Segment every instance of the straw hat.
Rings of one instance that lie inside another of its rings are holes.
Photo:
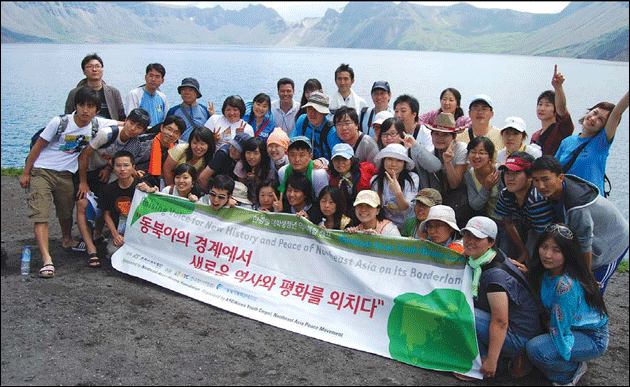
[[[465,130],[465,128],[457,128],[457,127],[454,115],[451,113],[447,113],[441,112],[437,117],[435,125],[425,124],[430,130],[448,133],[452,133],[456,134],[461,132]]]

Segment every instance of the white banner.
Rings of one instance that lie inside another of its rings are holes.
[[[395,359],[424,368],[458,372],[479,378],[480,360],[475,336],[469,268],[464,258],[450,250],[430,243],[404,238],[390,238],[326,230],[293,215],[260,213],[238,208],[225,208],[215,212],[208,206],[167,195],[146,193],[136,190],[127,224],[124,246],[112,256],[112,264],[117,270],[146,280],[201,301],[250,318],[325,341]]]

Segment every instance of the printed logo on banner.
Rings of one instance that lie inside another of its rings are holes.
[[[389,349],[392,358],[413,365],[436,370],[451,370],[456,369],[461,373],[467,373],[472,369],[473,361],[478,356],[478,349],[475,335],[474,316],[463,292],[451,289],[436,289],[425,296],[414,293],[407,293],[395,298],[395,304],[389,316],[387,327],[387,332],[390,340]]]

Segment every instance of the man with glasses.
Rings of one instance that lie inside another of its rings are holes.
[[[469,106],[469,116],[471,119],[472,125],[469,129],[462,132],[457,136],[456,141],[461,142],[468,143],[475,137],[485,136],[491,140],[495,146],[496,151],[504,148],[501,132],[498,128],[490,124],[490,121],[494,116],[492,99],[488,96],[483,94],[479,94],[474,96],[472,101]]]
[[[354,156],[358,158],[360,162],[366,162],[374,163],[374,158],[379,151],[376,141],[371,137],[359,131],[359,124],[357,111],[353,108],[345,106],[341,106],[334,114],[334,123],[337,130],[338,137],[344,142],[352,146],[354,152]]]
[[[65,106],[65,114],[71,114],[75,109],[74,100],[74,96],[79,89],[86,85],[99,93],[101,101],[101,105],[97,114],[103,117],[121,122],[125,119],[125,113],[120,92],[116,88],[109,86],[102,80],[103,72],[103,61],[96,53],[87,55],[82,61],[81,66],[82,71],[86,77],[78,83],[76,88],[70,91],[67,98]]]
[[[125,105],[125,113],[128,114],[134,109],[141,108],[148,112],[151,120],[149,125],[152,127],[164,121],[169,110],[169,105],[165,94],[158,89],[164,83],[165,71],[164,66],[159,63],[151,63],[146,67],[145,80],[145,84],[137,88],[132,90],[128,93]]]
[[[542,196],[546,198],[552,206],[559,222],[566,224],[575,234],[580,244],[586,262],[593,272],[596,279],[600,284],[600,291],[604,292],[608,282],[627,252],[629,244],[629,229],[628,222],[614,204],[600,195],[599,190],[594,184],[575,176],[563,174],[561,164],[554,156],[544,155],[533,162],[531,169],[534,184]]]
[[[91,192],[99,197],[104,186],[117,178],[111,175],[112,167],[110,160],[115,153],[121,150],[127,150],[131,152],[135,160],[140,158],[141,152],[141,145],[137,137],[146,130],[149,124],[150,118],[146,111],[140,108],[131,110],[127,117],[122,128],[115,126],[104,127],[99,129],[96,135],[82,151],[79,156],[79,187],[76,195],[77,201],[77,223],[87,249],[88,257],[88,266],[93,268],[100,267],[100,262],[94,242],[99,241],[105,242],[102,233],[104,223],[102,217],[95,219],[94,235],[90,229],[85,211],[88,205],[87,195]]]

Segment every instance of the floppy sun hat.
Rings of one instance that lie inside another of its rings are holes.
[[[453,133],[457,134],[465,130],[465,128],[457,128],[457,127],[454,115],[451,113],[447,113],[441,112],[438,116],[436,120],[435,125],[425,124],[430,130],[435,131],[449,133]]]
[[[413,170],[415,167],[415,163],[412,159],[407,156],[407,149],[403,145],[394,143],[388,145],[384,148],[375,156],[374,160],[374,164],[377,169],[379,169],[381,164],[381,159],[388,157],[397,159],[405,161],[407,170]]]
[[[310,94],[308,101],[303,107],[304,108],[308,107],[312,107],[320,113],[325,114],[330,114],[329,105],[329,98],[325,94],[315,91]]]
[[[443,205],[436,205],[430,208],[429,213],[427,219],[420,224],[420,228],[421,232],[426,232],[426,228],[428,221],[433,220],[438,220],[443,222],[449,225],[453,229],[457,231],[461,231],[460,230],[456,223],[456,219],[454,210],[451,207]]]
[[[179,94],[181,94],[181,88],[186,87],[190,87],[194,89],[197,93],[197,98],[201,98],[202,96],[200,89],[199,82],[194,78],[188,77],[190,78],[185,78],[182,80],[182,84],[177,88]]]
[[[420,190],[415,198],[415,202],[419,202],[431,207],[442,204],[442,197],[439,191],[431,188],[425,188]]]

